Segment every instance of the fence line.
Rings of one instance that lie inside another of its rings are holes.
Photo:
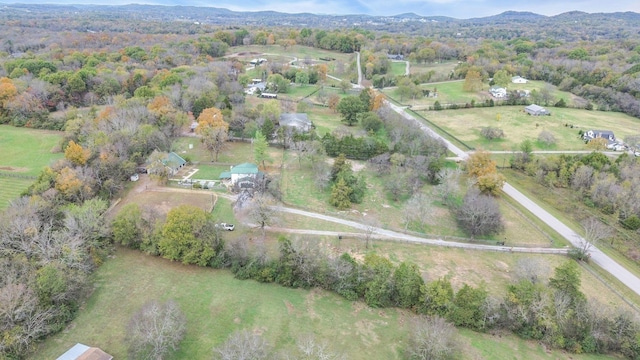
[[[26,179],[33,180],[37,180],[38,177],[36,176],[20,174],[10,173],[4,172],[0,172],[0,177],[8,177]]]
[[[425,122],[430,126],[436,129],[467,149],[468,150],[475,150],[475,149],[459,139],[444,129],[429,120],[422,115],[415,111],[411,111],[412,115],[420,119]],[[403,106],[410,108],[411,106],[404,104],[387,94],[381,93],[389,100],[387,101],[392,101]]]

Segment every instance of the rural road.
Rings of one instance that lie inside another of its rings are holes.
[[[353,233],[343,232],[294,229],[268,228],[273,230],[284,231],[289,233],[308,234],[330,236],[349,236],[364,237],[369,233],[371,238],[399,240],[400,241],[440,246],[478,250],[492,251],[513,252],[539,253],[546,254],[566,254],[568,249],[564,249],[541,247],[515,247],[478,244],[447,241],[440,239],[428,239],[385,229],[345,219],[292,208],[277,206],[272,208],[283,213],[289,213],[313,218],[352,227],[363,231],[366,233]]]
[[[516,201],[529,210],[533,214],[557,232],[575,246],[580,247],[585,240],[579,235],[552,215],[523,194],[508,183],[505,183],[503,189],[504,193],[511,197]],[[600,250],[594,246],[590,249],[591,261],[611,274],[637,294],[640,295],[640,279]],[[406,118],[417,122],[424,131],[431,135],[441,139],[445,142],[449,150],[464,161],[469,155],[429,128],[424,124],[409,114],[405,112],[403,108],[387,102],[392,109]]]

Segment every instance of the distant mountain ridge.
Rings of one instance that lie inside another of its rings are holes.
[[[197,9],[202,15],[238,15],[242,16],[253,15],[260,15],[290,17],[354,17],[375,19],[389,18],[423,20],[453,21],[472,20],[486,21],[495,20],[536,20],[548,18],[578,17],[602,15],[617,17],[621,15],[629,19],[640,19],[640,14],[633,12],[589,13],[578,11],[571,11],[552,16],[548,16],[526,11],[506,11],[499,14],[484,17],[464,19],[435,15],[420,15],[412,12],[386,16],[358,14],[331,14],[301,13],[290,13],[274,11],[235,11],[224,8],[216,7],[172,4],[160,5],[151,5],[134,3],[125,5],[68,4],[57,4],[47,3],[40,4],[8,3],[0,2],[0,8],[20,8],[35,11],[39,9],[54,7],[70,10],[77,9],[112,10],[116,9],[137,11],[144,10],[166,10],[170,8],[179,12],[189,12]]]
[[[562,23],[579,23],[585,26],[607,26],[613,21],[621,21],[631,28],[637,28],[640,23],[640,14],[633,12],[601,13],[589,13],[574,11],[552,16],[547,16],[530,12],[508,11],[495,15],[480,18],[460,19],[444,16],[422,16],[412,12],[386,16],[378,16],[359,14],[336,15],[303,13],[286,13],[274,11],[233,11],[225,8],[184,5],[154,5],[132,4],[127,5],[17,4],[0,4],[0,19],[10,19],[12,14],[22,16],[82,16],[88,19],[100,19],[106,21],[114,18],[128,18],[139,21],[176,21],[219,26],[286,26],[331,29],[357,28],[395,32],[428,33],[430,28],[436,27],[440,28],[447,27],[454,34],[464,35],[469,28],[491,24],[509,27],[516,32],[520,31],[516,27],[528,24],[548,34],[568,36],[557,31],[555,25]]]

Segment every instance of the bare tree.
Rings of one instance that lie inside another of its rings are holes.
[[[443,204],[449,204],[453,198],[457,195],[460,190],[460,186],[459,183],[462,172],[459,168],[454,169],[445,169],[440,171],[437,176],[439,184],[433,189],[435,193],[441,200]]]
[[[214,128],[208,128],[203,131],[201,141],[205,145],[206,149],[210,152],[214,161],[217,161],[219,153],[226,148],[228,137],[228,131],[223,128],[218,127]]]
[[[582,165],[576,169],[571,180],[571,186],[575,189],[584,192],[589,191],[594,182],[595,170],[590,166],[586,165]]]
[[[422,225],[432,219],[433,213],[431,204],[432,200],[429,196],[423,193],[416,193],[408,200],[404,208],[403,213],[403,220],[405,224],[405,232],[408,228],[410,222],[418,222]]]
[[[514,272],[517,280],[528,280],[534,283],[538,283],[544,281],[548,279],[550,275],[550,271],[551,267],[547,260],[537,257],[526,257],[518,260],[515,266]]]
[[[463,229],[473,237],[480,235],[487,235],[500,232],[503,228],[503,221],[499,206],[495,199],[491,196],[480,194],[477,189],[472,188],[467,193],[464,198],[461,206],[457,209],[456,213],[457,219]]]
[[[493,127],[484,127],[482,128],[481,129],[481,135],[487,139],[488,140],[499,139],[504,137],[505,135],[503,130],[499,128]]]
[[[220,347],[214,349],[214,360],[258,360],[269,359],[271,358],[269,345],[262,337],[247,330],[234,332]]]
[[[327,342],[324,341],[320,342],[316,339],[314,335],[306,334],[299,338],[296,343],[297,347],[296,351],[283,354],[282,357],[285,360],[343,360],[347,358],[344,355],[333,352],[329,347]]]
[[[548,147],[556,144],[557,141],[554,135],[550,132],[546,130],[543,130],[538,136],[538,141]]]
[[[377,229],[380,225],[377,219],[371,216],[370,216],[363,218],[363,223],[365,226],[364,232],[365,248],[368,249],[373,235],[377,230]]]
[[[440,317],[427,317],[419,316],[412,322],[406,354],[406,358],[414,360],[433,360],[452,359],[457,351],[457,331],[455,327],[444,319]]]
[[[262,231],[262,237],[265,238],[265,227],[278,222],[277,213],[274,207],[275,200],[265,193],[255,193],[249,209],[249,215],[252,220],[255,221]]]
[[[186,330],[186,319],[176,302],[170,300],[162,304],[154,300],[147,303],[137,312],[133,316],[129,322],[126,332],[126,336],[125,340],[128,345],[130,358],[136,359],[155,360],[163,359],[171,351],[177,350]]]

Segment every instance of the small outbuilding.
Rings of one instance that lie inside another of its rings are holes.
[[[168,168],[171,175],[175,175],[179,170],[187,164],[187,161],[183,158],[174,152],[170,152],[165,160],[163,160],[163,164]]]
[[[524,109],[527,114],[534,116],[542,116],[544,115],[549,116],[551,115],[550,111],[549,111],[543,107],[540,106],[535,104],[531,104]]]
[[[305,133],[311,130],[313,126],[312,122],[309,119],[307,113],[289,113],[287,114],[281,114],[279,120],[279,126],[285,126],[290,127],[300,132]]]
[[[528,82],[528,80],[527,79],[520,76],[514,76],[511,78],[511,82],[517,84],[523,84]]]
[[[102,350],[98,348],[94,347],[90,347],[80,343],[79,342],[55,360],[112,360],[113,357]]]

